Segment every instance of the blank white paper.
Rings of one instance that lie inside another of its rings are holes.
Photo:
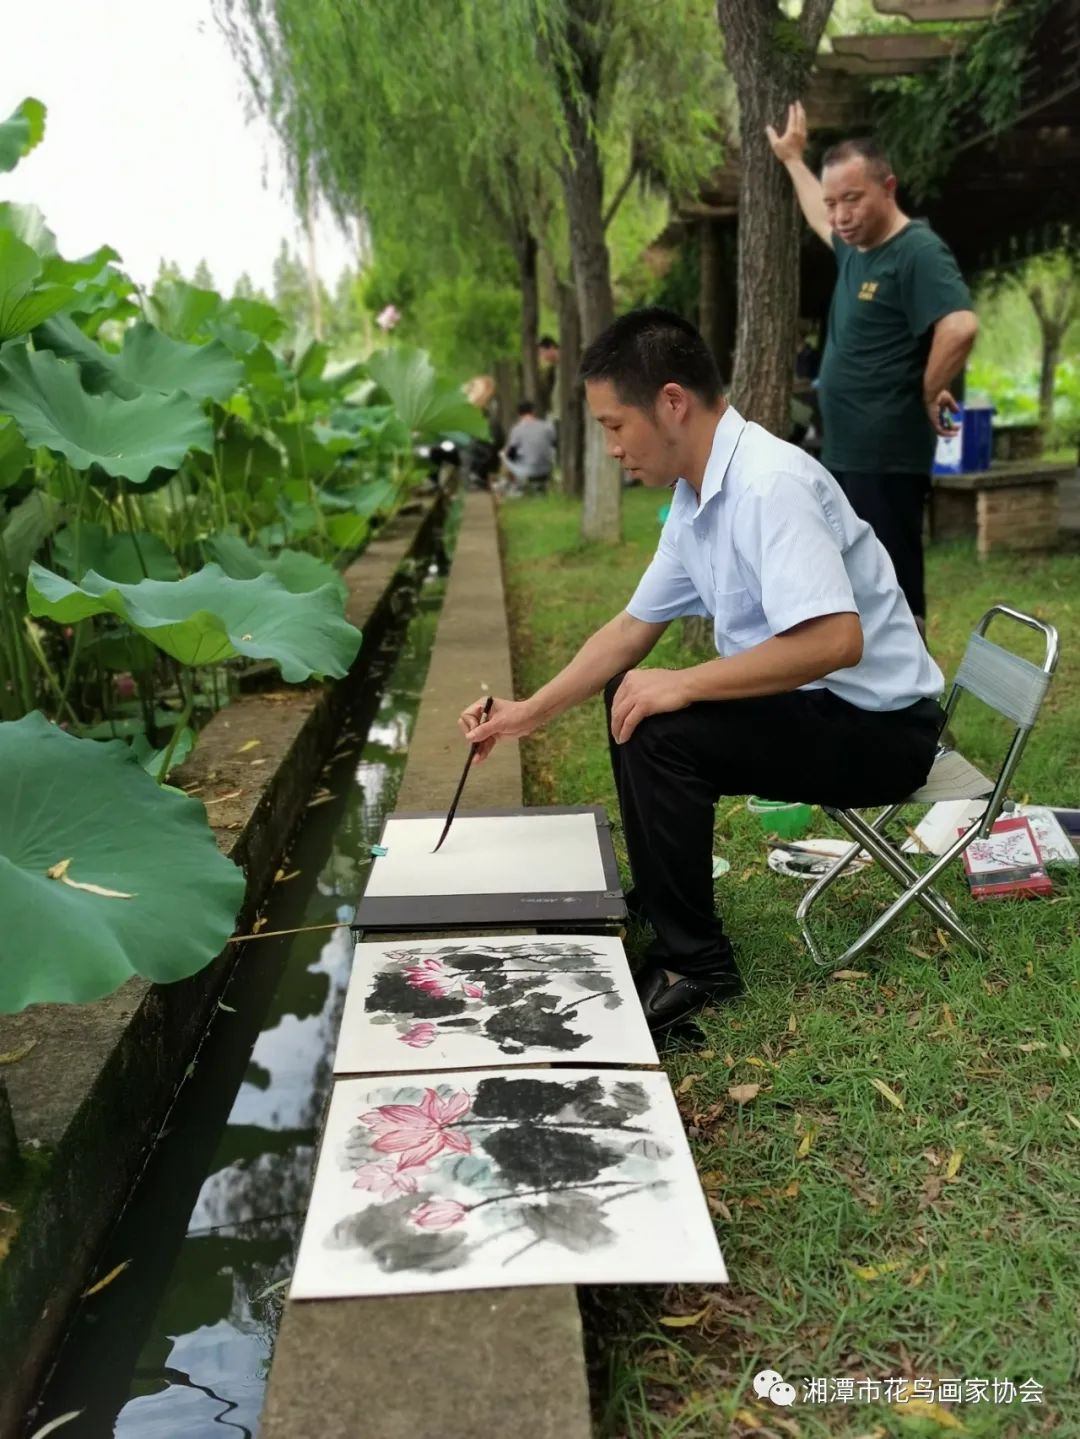
[[[290,1297],[308,1299],[546,1284],[725,1282],[726,1270],[669,1081],[656,1071],[542,1069],[339,1080],[335,1083]]]
[[[412,1070],[460,1069],[550,1063],[652,1065],[659,1063],[620,939],[602,935],[561,935],[511,936],[490,935],[356,944],[334,1067],[335,1074],[381,1074]]]
[[[365,891],[365,898],[384,898],[486,894],[518,894],[603,891],[607,889],[594,814],[567,815],[527,814],[514,816],[456,817],[442,849],[432,854],[446,819],[389,818],[380,843],[388,853],[375,859]]]

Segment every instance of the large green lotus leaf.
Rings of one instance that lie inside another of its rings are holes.
[[[72,301],[76,293],[72,285],[43,282],[43,261],[30,245],[24,243],[12,230],[0,229],[0,342],[25,334]]]
[[[169,281],[157,287],[148,302],[156,322],[163,331],[177,339],[186,340],[208,333],[208,321],[221,311],[223,302],[216,292],[191,285],[183,281]]]
[[[288,472],[295,477],[322,478],[332,473],[340,463],[340,448],[327,446],[321,443],[312,428],[306,424],[278,422],[271,428],[285,450]]]
[[[135,974],[158,984],[183,979],[204,967],[225,947],[246,891],[242,871],[219,852],[200,801],[154,783],[124,742],[102,743],[65,734],[36,711],[18,721],[0,724],[0,912],[5,917],[0,936],[0,1011],[17,1012],[38,1002],[89,1002],[110,993]],[[64,878],[49,878],[48,870],[68,861]]]
[[[21,576],[27,573],[34,556],[60,523],[62,516],[62,506],[52,495],[40,489],[34,489],[9,513],[0,535],[7,567],[11,573]]]
[[[163,396],[147,392],[127,401],[112,394],[90,395],[83,389],[78,366],[62,362],[49,351],[29,353],[24,346],[12,346],[0,353],[0,412],[12,416],[28,443],[62,453],[78,470],[96,464],[112,477],[123,477],[135,484],[145,483],[155,469],[176,470],[190,449],[209,450],[213,441],[210,423],[196,402],[184,394]]]
[[[163,780],[166,776],[162,773],[168,745],[155,749],[146,736],[145,732],[137,732],[132,736],[131,749],[136,759],[143,769],[156,780]],[[185,727],[178,736],[169,760],[169,771],[178,766],[189,756],[195,746],[196,736],[192,729]]]
[[[238,655],[277,662],[285,681],[296,683],[316,676],[344,677],[360,645],[361,633],[344,620],[339,594],[331,584],[306,594],[293,594],[268,573],[247,581],[230,578],[216,563],[178,581],[164,582],[148,579],[132,585],[115,584],[90,570],[79,586],[34,563],[26,585],[30,612],[67,625],[100,613],[113,613],[177,660],[188,666],[211,665]]]
[[[283,472],[283,463],[280,451],[260,436],[255,434],[231,415],[225,423],[224,434],[219,436],[214,453],[218,474],[225,489],[231,492],[243,490],[250,494],[258,490],[265,481],[280,482]]]
[[[327,532],[332,542],[339,550],[350,551],[359,549],[367,538],[371,526],[368,518],[354,514],[336,514],[327,519]]]
[[[236,390],[244,376],[244,368],[219,341],[197,346],[174,340],[146,322],[139,322],[125,332],[123,350],[117,361],[117,370],[122,379],[131,384],[167,395],[180,390],[196,399],[224,400]]]
[[[305,593],[329,584],[337,590],[344,604],[348,592],[344,580],[332,565],[307,552],[284,549],[274,556],[262,548],[253,548],[237,535],[223,533],[209,537],[204,543],[212,558],[230,576],[237,579],[252,579],[263,573],[272,574],[290,593]]]
[[[28,96],[7,120],[0,122],[0,173],[12,171],[20,159],[29,153],[43,138],[45,125],[46,108],[43,103]]]
[[[43,213],[37,206],[30,204],[25,205],[5,201],[0,204],[0,229],[9,231],[41,257],[58,253],[55,234],[49,229]]]
[[[241,297],[225,302],[205,325],[206,331],[223,342],[232,350],[247,353],[258,342],[272,343],[284,333],[286,326],[284,318],[274,306],[258,301]]]
[[[149,532],[109,534],[102,526],[87,521],[77,526],[69,525],[56,534],[53,544],[53,559],[64,571],[78,581],[90,569],[112,581],[133,584],[146,577],[165,581],[179,579],[180,571],[176,560],[159,536]]]
[[[253,390],[263,403],[282,400],[286,393],[288,371],[279,359],[265,343],[259,342],[248,352],[243,355],[245,379],[249,388]]]
[[[134,399],[139,393],[138,386],[122,379],[118,372],[116,355],[106,350],[85,334],[68,314],[54,316],[36,328],[33,334],[34,347],[38,350],[49,350],[61,358],[74,360],[80,368],[83,388],[93,395],[109,391],[125,399]]]
[[[488,424],[481,411],[467,400],[460,389],[438,378],[426,352],[410,347],[396,347],[375,353],[367,361],[366,370],[388,397],[410,432],[432,438],[452,430],[482,438],[488,435]]]
[[[0,416],[0,491],[18,482],[31,461],[31,455],[19,430],[12,420]]]

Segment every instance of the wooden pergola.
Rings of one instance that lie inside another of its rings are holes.
[[[967,276],[1052,247],[1066,231],[1080,232],[1080,0],[1055,0],[1035,37],[1018,113],[1006,131],[991,135],[974,117],[961,125],[952,148],[952,163],[933,198],[917,204],[901,190],[901,202],[908,211],[928,220],[952,248]],[[944,34],[919,28],[930,21],[973,23],[989,20],[1006,0],[874,0],[878,13],[909,20],[908,31],[833,37],[831,52],[821,54],[805,101],[815,152],[847,134],[868,132],[873,111],[870,82],[883,76],[914,74],[949,62],[967,43],[963,31]],[[708,177],[694,201],[682,205],[658,245],[695,242],[700,246],[700,323],[728,375],[735,320],[734,263],[738,211],[739,157],[733,151],[724,166]],[[816,238],[808,235],[802,251],[801,308],[808,320],[820,324],[825,320],[836,271],[831,257]]]

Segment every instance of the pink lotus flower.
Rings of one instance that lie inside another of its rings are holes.
[[[445,997],[450,994],[453,986],[453,980],[447,973],[442,961],[433,957],[423,959],[406,969],[405,974],[406,982],[409,986],[438,997]]]
[[[376,324],[385,331],[391,330],[400,322],[401,314],[395,305],[388,303],[376,318]]]
[[[485,991],[485,987],[482,982],[474,981],[467,981],[463,983],[462,989],[465,995],[470,998],[477,999],[483,998]]]
[[[399,1168],[391,1161],[377,1161],[362,1165],[356,1171],[353,1187],[368,1190],[383,1198],[389,1198],[416,1192],[417,1186],[416,1178]]]
[[[398,1169],[421,1167],[445,1149],[465,1153],[471,1152],[471,1142],[467,1135],[453,1131],[450,1127],[470,1109],[469,1093],[461,1091],[444,1100],[430,1087],[419,1105],[395,1104],[380,1106],[360,1116],[360,1120],[378,1135],[373,1147],[378,1153],[399,1153]]]
[[[435,1025],[429,1022],[417,1022],[404,1034],[399,1037],[401,1041],[415,1048],[423,1048],[429,1046],[436,1039],[437,1030]]]
[[[136,692],[136,685],[133,675],[127,672],[114,674],[112,682],[115,695],[122,700],[133,697]]]
[[[433,1199],[425,1202],[408,1215],[410,1222],[423,1229],[438,1230],[447,1229],[463,1221],[467,1213],[466,1207],[456,1201],[441,1199]]]

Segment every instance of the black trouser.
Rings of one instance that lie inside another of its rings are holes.
[[[871,525],[892,560],[899,584],[915,616],[925,619],[926,609],[922,536],[925,504],[931,488],[930,477],[924,474],[842,470],[833,473],[857,515]]]
[[[714,908],[712,858],[715,804],[720,796],[746,794],[846,808],[881,806],[901,800],[923,783],[931,767],[944,712],[929,699],[899,711],[869,713],[824,690],[802,690],[761,698],[693,704],[684,710],[645,718],[623,746],[611,739],[610,714],[619,674],[605,688],[611,757],[632,874],[640,906],[657,934],[649,955],[679,974],[705,976],[733,968],[731,949]]]

